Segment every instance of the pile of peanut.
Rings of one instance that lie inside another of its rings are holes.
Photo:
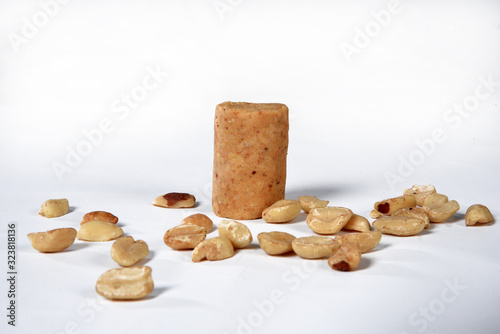
[[[374,249],[380,242],[383,234],[398,236],[413,236],[430,227],[430,223],[441,223],[451,218],[460,208],[457,202],[440,193],[431,185],[423,186],[415,185],[400,196],[376,202],[369,216],[375,219],[371,225],[367,219],[344,207],[328,206],[329,201],[319,199],[314,196],[300,196],[297,200],[283,199],[263,210],[262,219],[268,223],[280,224],[289,222],[297,218],[302,210],[307,213],[306,224],[316,234],[298,238],[283,231],[261,232],[257,237],[259,245],[265,253],[275,256],[293,252],[305,259],[326,259],[329,266],[335,270],[348,271],[355,269],[361,261],[361,255]],[[111,258],[122,267],[108,270],[97,279],[95,290],[107,299],[138,299],[148,296],[154,289],[150,266],[134,266],[149,255],[148,245],[143,240],[136,240],[131,236],[123,236],[124,232],[118,224],[118,217],[106,211],[91,211],[83,216],[78,231],[73,227],[55,229],[44,232],[29,233],[28,237],[34,249],[44,253],[60,252],[71,246],[76,239],[92,242],[114,241],[110,249]],[[175,250],[192,250],[192,262],[225,260],[235,255],[235,249],[247,248],[254,241],[250,229],[242,223],[232,220],[222,220],[217,227],[218,236],[206,239],[214,226],[213,221],[206,215],[198,213],[184,218],[178,225],[166,231],[163,238],[166,245]],[[193,208],[196,201],[195,196],[185,193],[169,193],[155,198],[153,205],[168,208]],[[465,225],[488,224],[495,220],[487,206],[475,204],[468,208],[465,217]],[[68,199],[56,199],[43,202],[39,214],[48,218],[60,217],[70,212]],[[337,234],[341,231],[348,231],[353,233]]]

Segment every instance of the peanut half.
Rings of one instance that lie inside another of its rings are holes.
[[[352,218],[353,213],[350,209],[341,207],[327,207],[323,208],[312,209],[309,213],[306,220],[307,225],[315,232],[319,234],[334,234],[340,231],[348,222]]]
[[[323,236],[311,236],[307,237],[296,238],[292,242],[292,247],[296,254],[303,258],[308,259],[317,259],[321,258],[330,257],[333,253],[340,245],[340,244],[329,237]]]
[[[250,231],[247,226],[239,222],[232,220],[224,220],[218,225],[218,230],[219,236],[224,237],[230,240],[234,248],[243,248],[249,245],[253,241],[252,235]]]
[[[200,243],[205,240],[207,233],[204,227],[193,225],[180,225],[166,231],[164,235],[164,243],[171,248],[178,250],[187,249],[193,249]]]
[[[80,225],[82,225],[90,221],[103,221],[115,224],[118,222],[118,217],[117,217],[110,213],[105,211],[93,211],[85,214],[82,218]]]
[[[224,237],[219,236],[204,241],[197,245],[193,251],[192,256],[192,262],[199,262],[205,259],[212,261],[223,260],[232,257],[234,254],[234,248],[230,240]]]
[[[384,216],[374,221],[372,224],[374,228],[384,234],[387,234],[399,236],[410,236],[415,235],[421,232],[425,227],[425,223],[422,219],[416,218],[407,217],[391,216]]]
[[[433,208],[428,211],[429,219],[431,223],[438,223],[443,222],[447,220],[453,216],[460,208],[459,204],[456,200],[452,200],[452,201],[447,202],[440,206],[435,208]]]
[[[412,195],[415,197],[416,203],[419,206],[423,206],[423,204],[427,196],[431,194],[436,193],[436,188],[432,185],[428,184],[430,185],[413,185],[412,188],[404,190],[404,195]]]
[[[149,249],[147,244],[143,240],[139,240],[135,241],[132,236],[125,236],[117,239],[113,244],[111,248],[111,256],[113,260],[122,266],[131,266],[135,264],[144,258],[149,254]]]
[[[432,209],[437,208],[443,205],[449,201],[448,197],[445,195],[438,193],[433,193],[428,196],[427,196],[423,202],[423,205],[422,205],[427,212],[431,210]]]
[[[33,248],[41,252],[45,252],[49,253],[62,251],[70,246],[74,243],[77,233],[77,231],[73,228],[58,228],[60,229],[55,229],[44,232],[29,233],[27,236],[31,243]]]
[[[213,222],[207,215],[198,213],[199,214],[194,214],[189,216],[185,218],[181,221],[180,225],[196,225],[205,228],[206,231],[209,232],[213,226]]]
[[[334,240],[342,245],[348,243],[354,243],[358,244],[361,253],[365,253],[375,248],[380,242],[382,235],[380,231],[372,231],[370,232],[355,233],[340,235],[336,236]]]
[[[374,209],[382,214],[390,216],[394,212],[401,208],[412,207],[416,207],[416,201],[414,195],[405,195],[393,198],[392,198],[377,202],[374,205]]]
[[[43,203],[40,209],[39,214],[48,218],[52,218],[61,216],[66,214],[69,210],[69,203],[67,199],[49,199]]]
[[[196,199],[193,195],[186,193],[178,193],[174,192],[172,193],[168,193],[164,195],[158,197],[153,201],[153,205],[161,207],[172,208],[190,208],[194,206]]]
[[[348,230],[362,232],[367,232],[371,231],[371,227],[369,221],[364,217],[354,213],[347,223],[343,228],[343,230]]]
[[[304,212],[309,213],[310,210],[314,208],[322,208],[326,207],[329,203],[329,201],[325,200],[321,200],[314,196],[299,196],[298,199],[300,203],[301,207]]]
[[[100,221],[91,221],[82,225],[78,231],[77,236],[78,239],[86,241],[108,241],[113,240],[123,235],[123,230],[118,226],[114,224],[108,222]]]
[[[262,217],[263,220],[269,223],[280,223],[292,221],[294,219],[298,216],[301,210],[301,206],[299,201],[293,200],[289,200],[285,199],[279,201],[275,203],[263,210]]]
[[[417,218],[424,220],[425,224],[425,229],[428,229],[430,226],[430,222],[429,217],[427,213],[423,208],[416,207],[413,207],[409,208],[402,208],[393,213],[392,216],[410,217]]]
[[[470,206],[467,211],[465,216],[466,224],[467,226],[471,226],[477,224],[477,223],[481,224],[485,224],[493,222],[494,218],[492,214],[489,209],[485,206],[481,204],[475,204]]]
[[[359,265],[361,258],[361,252],[359,248],[358,244],[349,242],[341,245],[328,260],[328,265],[333,269],[341,271],[350,271],[354,269]]]
[[[152,271],[150,267],[146,266],[141,266],[137,267],[123,268],[109,270],[102,274],[98,279],[95,287],[98,294],[106,298],[114,300],[133,300],[143,298],[150,294],[154,290],[154,285],[151,273]]]
[[[260,246],[267,254],[272,255],[279,255],[287,253],[293,251],[292,243],[296,238],[292,235],[288,233],[284,232],[272,231],[274,232],[263,232],[258,234],[257,238]]]

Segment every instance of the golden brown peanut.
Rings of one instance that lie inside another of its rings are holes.
[[[144,258],[149,254],[149,249],[147,243],[141,240],[134,241],[133,236],[119,237],[113,244],[111,248],[111,256],[113,260],[122,266],[131,266],[135,264]]]
[[[465,216],[466,224],[467,226],[471,226],[477,224],[477,223],[484,224],[490,223],[494,221],[494,218],[492,214],[489,209],[485,206],[481,204],[475,204],[471,206],[470,206],[467,211]]]
[[[398,210],[392,214],[392,216],[396,216],[409,217],[418,218],[424,220],[425,224],[425,229],[428,229],[430,226],[430,222],[429,217],[426,211],[422,208],[417,207],[414,207],[410,208],[403,208]]]
[[[354,213],[347,223],[343,228],[343,230],[348,230],[362,232],[367,232],[371,231],[371,227],[369,221],[365,218],[364,217]]]
[[[333,269],[341,271],[350,271],[354,269],[359,265],[361,258],[361,251],[356,243],[345,243],[340,246],[328,260],[328,265]]]
[[[377,230],[384,234],[387,234],[399,236],[410,236],[415,235],[421,232],[425,227],[425,223],[422,219],[416,218],[407,217],[391,216],[385,216],[378,219],[372,223],[373,227]]]
[[[293,240],[296,239],[295,236],[285,232],[272,231],[274,232],[263,232],[258,234],[257,238],[261,248],[269,255],[279,255],[287,253],[293,251],[292,244]]]
[[[452,200],[452,201],[447,202],[440,206],[436,208],[431,209],[428,211],[429,219],[431,223],[438,223],[443,222],[447,220],[453,216],[460,208],[459,204],[456,200]]]
[[[223,220],[218,227],[218,232],[221,237],[225,237],[230,240],[234,248],[243,248],[249,245],[253,241],[252,235],[250,231],[247,226],[239,222],[232,220]]]
[[[58,228],[60,229],[55,229],[44,232],[29,233],[27,236],[31,243],[33,248],[41,252],[46,252],[48,253],[61,251],[67,248],[73,244],[77,234],[77,231],[73,228]]]
[[[323,258],[331,256],[336,249],[341,245],[332,239],[333,238],[322,236],[311,236],[309,237],[305,237],[297,238],[292,241],[292,247],[295,253],[301,257],[307,259],[316,259]]]
[[[152,271],[150,267],[146,266],[141,266],[137,267],[123,268],[109,270],[102,274],[98,279],[95,287],[98,294],[108,299],[117,300],[133,300],[143,298],[150,294],[154,290],[154,285],[151,273]]]
[[[118,217],[117,217],[110,213],[105,211],[91,211],[93,212],[86,213],[82,218],[80,225],[82,225],[90,221],[103,221],[115,224],[118,222]]]
[[[319,234],[334,234],[340,231],[348,222],[352,218],[353,213],[350,209],[341,207],[327,207],[323,208],[312,209],[309,213],[306,220],[307,225],[315,232]]]
[[[186,193],[177,193],[168,193],[164,195],[158,197],[153,201],[153,205],[161,207],[172,208],[190,208],[194,206],[196,199],[193,195]]]
[[[372,210],[370,213],[370,217],[374,219],[376,219],[380,218],[384,216],[385,215],[381,213],[376,210]]]
[[[69,210],[69,203],[67,199],[49,199],[43,203],[40,209],[39,214],[48,218],[52,218],[61,216],[66,214]]]
[[[377,202],[374,205],[374,209],[381,213],[385,215],[390,215],[394,212],[401,208],[412,207],[416,207],[416,201],[414,195],[406,195],[392,198]]]
[[[326,207],[329,203],[329,201],[325,200],[321,200],[314,196],[299,196],[298,199],[300,203],[302,210],[304,210],[308,214],[311,209],[318,208],[322,208]]]
[[[380,242],[382,235],[380,231],[372,231],[370,232],[355,233],[340,235],[336,236],[334,240],[342,245],[350,242],[358,244],[361,253],[365,253],[371,250],[377,246]]]
[[[232,257],[234,254],[234,249],[232,244],[230,240],[224,237],[219,236],[204,241],[197,245],[193,251],[192,256],[192,262],[199,262],[206,258],[207,260],[212,261],[223,260]]]
[[[205,240],[207,233],[204,227],[199,226],[195,225],[180,225],[170,229],[165,232],[164,237],[164,243],[168,246],[173,249],[179,250],[186,249],[193,249],[200,243]]]
[[[262,215],[263,220],[269,223],[280,223],[292,221],[294,219],[298,216],[301,210],[301,206],[299,201],[294,200],[290,200],[284,199],[285,200],[280,200],[263,210]]]
[[[180,225],[196,225],[205,228],[206,231],[209,232],[213,226],[213,222],[207,215],[197,213],[199,214],[194,214],[189,216],[185,218],[181,221]]]
[[[423,204],[427,196],[431,194],[436,193],[436,190],[434,186],[429,184],[430,185],[416,185],[412,186],[412,188],[404,190],[404,195],[414,195],[416,200],[416,204],[419,206],[423,206]]]
[[[123,235],[123,230],[118,226],[114,224],[108,222],[98,221],[92,221],[88,222],[81,226],[77,233],[77,237],[79,240],[90,241],[109,241],[117,238]]]
[[[437,208],[443,205],[449,201],[448,197],[445,195],[437,193],[433,193],[426,197],[423,203],[423,207],[427,212],[431,210],[432,209]]]

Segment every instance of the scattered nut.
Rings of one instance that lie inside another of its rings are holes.
[[[350,209],[341,207],[327,207],[323,208],[312,209],[309,213],[306,220],[307,225],[315,232],[321,234],[334,234],[340,231],[348,222],[352,218],[353,213]]]
[[[88,241],[109,241],[117,238],[123,235],[123,230],[118,226],[114,224],[108,222],[100,221],[90,221],[81,226],[77,233],[77,238],[81,240]]]
[[[431,194],[436,193],[436,188],[432,185],[428,184],[430,185],[416,185],[412,186],[412,188],[404,190],[404,195],[413,195],[415,196],[416,204],[419,206],[423,206],[423,204],[427,196]]]
[[[39,212],[39,214],[48,218],[52,218],[61,216],[66,214],[69,210],[69,203],[67,199],[49,199],[43,203]]]
[[[105,211],[91,211],[93,212],[86,213],[82,218],[80,225],[82,225],[90,221],[103,221],[115,224],[118,222],[118,217],[117,217],[110,213]]]
[[[361,252],[357,244],[349,242],[341,245],[328,260],[328,265],[333,269],[341,271],[350,271],[354,269],[359,265],[361,258]]]
[[[367,232],[371,231],[371,227],[369,221],[365,218],[364,217],[354,213],[347,223],[343,228],[343,230],[349,230],[361,232]]]
[[[199,226],[195,225],[180,225],[168,230],[164,235],[164,243],[171,248],[178,250],[187,249],[193,249],[200,243],[205,240],[207,233],[204,227]]]
[[[308,259],[316,259],[323,258],[331,256],[336,249],[341,245],[330,237],[322,236],[311,236],[309,237],[305,237],[297,238],[292,241],[292,247],[296,254],[303,258]]]
[[[443,222],[447,220],[453,216],[460,208],[459,204],[456,200],[452,200],[452,201],[447,202],[440,206],[435,208],[433,208],[428,211],[429,219],[431,223],[438,223]]]
[[[370,217],[374,219],[377,219],[384,216],[385,215],[381,213],[376,210],[372,210],[370,213]]]
[[[150,267],[146,266],[142,266],[138,267],[122,268],[108,270],[99,277],[96,284],[96,290],[98,294],[108,299],[125,300],[131,300],[143,298],[151,293],[154,289],[154,285],[151,274],[152,271]]]
[[[329,203],[329,201],[325,200],[319,200],[317,197],[313,196],[299,196],[298,199],[300,203],[302,210],[304,210],[308,214],[310,210],[314,208],[322,208],[326,207]]]
[[[214,261],[226,259],[232,257],[234,254],[234,249],[232,244],[230,240],[224,237],[219,236],[214,238],[208,239],[202,242],[195,247],[192,254],[192,262],[199,262],[206,258],[206,259],[210,261]]]
[[[408,236],[415,235],[421,232],[425,227],[425,223],[422,219],[416,218],[407,217],[391,216],[384,216],[374,221],[372,224],[374,228],[384,234],[389,234],[399,236]]]
[[[449,201],[448,197],[445,195],[437,193],[432,193],[426,197],[423,203],[423,207],[427,212],[432,209],[437,208],[443,205]]]
[[[284,232],[272,231],[274,232],[263,232],[258,234],[257,238],[261,248],[269,255],[279,255],[287,253],[293,251],[292,244],[293,240],[296,239],[294,236],[288,233]]]
[[[412,207],[416,207],[416,201],[414,195],[406,195],[392,198],[377,202],[374,205],[374,209],[381,213],[385,215],[390,215],[394,212],[401,208]]]
[[[73,228],[59,228],[43,232],[29,233],[27,236],[31,243],[33,248],[41,252],[46,252],[48,253],[61,251],[67,248],[73,244],[77,234],[77,231]]]
[[[190,194],[186,193],[177,193],[168,193],[164,195],[158,197],[153,201],[153,205],[161,207],[172,208],[190,208],[194,206],[196,200],[194,196]]]
[[[367,232],[347,234],[341,235],[336,236],[334,240],[341,245],[348,243],[356,243],[359,247],[360,253],[365,253],[371,250],[377,246],[380,242],[382,235],[380,231],[370,231],[372,232]]]
[[[263,210],[262,217],[263,220],[269,223],[277,223],[288,222],[296,218],[299,214],[301,210],[301,206],[299,201],[293,200],[289,200],[285,199],[279,201],[275,203]]]
[[[429,217],[426,211],[422,208],[417,207],[414,207],[410,208],[402,208],[393,213],[392,216],[397,216],[408,217],[419,218],[425,221],[425,229],[428,229],[430,226],[430,222]]]
[[[180,225],[196,225],[205,228],[206,231],[209,232],[213,226],[213,222],[207,215],[197,213],[199,214],[194,214],[189,216],[185,218],[181,221]]]
[[[253,241],[252,235],[250,231],[247,226],[239,222],[232,220],[223,220],[218,227],[218,232],[221,237],[225,237],[230,240],[234,248],[243,248],[249,245]]]
[[[490,223],[494,221],[494,218],[492,214],[489,209],[485,206],[481,204],[475,204],[471,206],[470,206],[467,211],[465,216],[466,224],[467,226],[471,226],[476,224],[478,223],[483,224]]]
[[[111,248],[111,256],[113,260],[122,266],[131,266],[135,264],[144,258],[149,254],[149,249],[147,243],[141,240],[134,241],[133,236],[119,237],[113,244]]]

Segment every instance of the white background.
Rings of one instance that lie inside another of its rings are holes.
[[[0,252],[6,274],[7,223],[17,224],[17,327],[7,326],[7,284],[1,278],[1,333],[134,333],[138,331],[170,333],[334,333],[446,333],[493,333],[500,325],[500,275],[499,224],[466,228],[463,217],[466,210],[473,203],[486,204],[497,218],[500,214],[499,176],[500,162],[500,3],[496,1],[361,1],[67,1],[0,1]],[[307,261],[295,256],[269,257],[257,245],[258,232],[280,230],[299,236],[311,235],[303,214],[290,224],[272,225],[259,220],[245,222],[255,237],[251,248],[238,251],[233,258],[219,262],[191,263],[190,252],[176,252],[163,245],[163,233],[191,213],[206,213],[218,224],[221,220],[211,212],[211,173],[213,154],[213,121],[215,106],[223,101],[282,102],[290,108],[290,142],[288,160],[287,199],[312,194],[367,217],[375,201],[399,195],[406,186],[431,183],[461,205],[460,211],[447,223],[437,224],[417,237],[402,238],[384,236],[377,249],[365,255],[358,270],[347,273],[332,271],[324,261]],[[148,299],[134,302],[108,302],[95,293],[94,284],[101,273],[117,266],[108,255],[111,244],[77,242],[62,254],[40,254],[31,248],[26,233],[70,226],[77,228],[83,213],[104,209],[117,215],[126,234],[148,242],[152,254],[141,263],[152,267],[156,290]],[[198,198],[196,209],[170,210],[151,206],[154,197],[172,191],[191,192]],[[73,211],[63,217],[49,219],[37,215],[40,204],[48,198],[68,198]],[[122,99],[135,94],[134,108],[126,107]],[[151,71],[160,72],[157,82],[147,78]],[[106,133],[96,131],[104,121]],[[150,90],[141,87],[146,79]]]

